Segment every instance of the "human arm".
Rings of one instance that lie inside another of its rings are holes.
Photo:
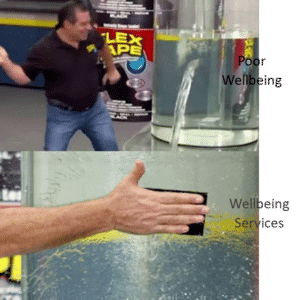
[[[13,80],[18,84],[23,85],[29,84],[31,82],[30,78],[26,75],[23,69],[20,65],[16,64],[10,60],[9,56],[7,52],[4,48],[0,46],[0,65],[9,77]]]
[[[113,59],[113,58],[108,47],[106,43],[105,43],[101,51],[100,52],[100,57],[103,58],[106,66],[107,71],[103,77],[103,84],[105,85],[107,82],[108,80],[111,85],[115,84],[120,80],[121,76],[114,64]]]
[[[6,208],[0,210],[1,219],[0,226],[0,256],[9,256],[15,254],[23,254],[62,245],[77,239],[86,237],[96,233],[115,229],[121,231],[138,234],[167,233],[186,233],[189,229],[188,224],[203,222],[205,214],[209,212],[208,207],[201,205],[195,205],[203,202],[203,198],[197,195],[176,193],[156,192],[144,189],[138,186],[138,182],[145,172],[144,164],[138,159],[133,169],[112,192],[106,197],[86,202],[78,203],[62,207],[48,208],[30,208],[26,207],[16,208]]]

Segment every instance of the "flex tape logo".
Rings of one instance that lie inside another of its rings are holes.
[[[138,58],[138,57],[142,57],[145,53],[148,60],[153,61],[154,34],[154,29],[121,29],[123,30],[107,28],[98,27],[97,31],[99,32],[104,39],[113,57],[119,57],[125,54]]]
[[[15,282],[20,282],[21,280],[21,255],[17,255],[15,256],[0,258],[0,276],[3,275],[10,281]]]
[[[142,56],[143,52],[143,38],[141,37],[137,37],[130,33],[122,32],[115,32],[115,38],[112,38],[110,32],[106,32],[101,34],[108,46],[113,57],[114,56],[120,56],[123,54],[127,53],[131,56]]]

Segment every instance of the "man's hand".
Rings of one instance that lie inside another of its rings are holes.
[[[18,84],[23,85],[28,84],[32,81],[28,78],[21,66],[18,65],[12,62],[9,58],[9,56],[7,52],[4,48],[0,46],[0,65],[9,77],[13,80]]]
[[[49,208],[33,207],[9,208],[1,209],[0,236],[0,257],[9,256],[16,254],[23,254],[59,246],[90,235],[115,229],[126,232],[138,234],[167,233],[186,233],[189,229],[188,224],[203,222],[205,214],[209,213],[209,207],[200,204],[204,201],[201,196],[190,194],[159,192],[150,191],[139,187],[138,183],[145,171],[144,164],[138,159],[133,169],[107,197],[60,207]]]
[[[209,212],[209,207],[202,205],[198,205],[205,200],[201,196],[193,194],[174,193],[164,192],[156,192],[144,189],[137,185],[146,170],[142,161],[137,160],[133,169],[114,190],[107,198],[108,201],[109,213],[112,219],[112,227],[117,230],[139,234],[164,233],[186,233],[189,229],[188,224],[204,222],[204,215]]]
[[[115,84],[120,80],[121,76],[117,69],[115,68],[110,69],[112,70],[107,71],[103,77],[103,85],[107,85],[106,84],[108,80],[110,84],[113,85]]]
[[[0,65],[1,67],[4,63],[5,62],[8,60],[8,54],[6,50],[2,47],[0,45]]]

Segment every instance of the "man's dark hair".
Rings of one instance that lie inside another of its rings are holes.
[[[76,12],[77,10],[85,12],[85,11],[89,11],[89,8],[86,6],[80,1],[69,1],[59,10],[58,15],[58,23],[55,28],[57,29],[63,26],[64,21],[67,20],[72,24],[75,24],[77,20],[76,17]]]

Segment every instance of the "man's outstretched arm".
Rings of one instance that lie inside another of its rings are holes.
[[[107,197],[86,202],[78,203],[62,207],[50,208],[6,208],[0,210],[1,219],[0,226],[0,257],[28,253],[62,245],[77,239],[83,238],[96,233],[108,231],[114,229],[125,232],[140,234],[165,233],[186,233],[189,229],[188,224],[203,222],[205,214],[209,212],[209,208],[203,205],[195,205],[203,202],[203,197],[192,194],[157,192],[144,189],[138,186],[138,182],[145,172],[144,164],[138,159],[133,169]]]
[[[4,48],[0,46],[0,65],[9,77],[13,80],[18,84],[23,85],[29,84],[31,82],[30,78],[28,78],[23,69],[21,66],[11,61],[8,54]]]

